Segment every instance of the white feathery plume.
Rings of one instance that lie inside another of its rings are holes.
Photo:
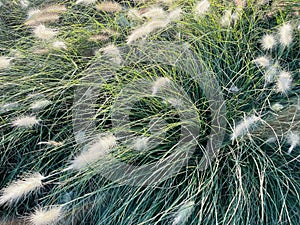
[[[133,31],[128,37],[127,40],[127,44],[130,44],[139,39],[145,37],[151,33],[157,30],[165,27],[170,23],[173,21],[179,20],[181,18],[182,10],[179,8],[178,8],[169,12],[169,13],[165,19],[158,19],[152,20],[144,24],[140,27],[134,30]]]
[[[0,69],[5,69],[9,67],[10,65],[10,61],[13,59],[11,58],[3,56],[0,56]]]
[[[102,53],[106,55],[111,58],[110,59],[110,60],[115,63],[119,65],[122,63],[122,58],[119,50],[118,47],[117,48],[114,44],[110,44],[105,47],[102,48],[98,51],[104,52]]]
[[[238,123],[238,124],[233,130],[231,136],[231,140],[233,141],[237,139],[237,138],[242,136],[246,134],[249,130],[252,127],[260,121],[261,121],[261,118],[255,115],[252,115],[248,117],[244,117],[244,119]]]
[[[148,148],[149,138],[144,136],[139,136],[141,137],[138,137],[134,140],[133,145],[133,149],[137,151],[143,151],[147,149]]]
[[[264,56],[260,56],[253,60],[254,63],[257,63],[255,64],[262,67],[266,67],[270,65],[270,61],[268,57]]]
[[[43,176],[39,173],[36,173],[21,180],[16,181],[1,190],[0,203],[0,205],[7,204],[11,204],[18,201],[19,200],[24,196],[29,194],[39,188],[43,186],[42,181],[45,177]]]
[[[209,10],[210,6],[210,2],[207,0],[203,0],[198,2],[197,2],[195,6],[194,13],[196,17],[198,17],[202,16]]]
[[[39,123],[39,120],[34,116],[22,116],[24,117],[19,117],[13,120],[12,123],[13,126],[21,128],[21,127],[26,128],[30,128]]]
[[[113,13],[120,12],[122,10],[122,6],[119,3],[110,1],[105,1],[100,3],[99,2],[96,6],[96,9],[100,11]]]
[[[50,13],[52,14],[45,13],[45,14],[43,13],[38,16],[28,20],[23,24],[30,26],[35,26],[40,24],[43,23],[58,21],[60,17],[58,14],[56,14]]]
[[[163,19],[167,17],[167,12],[161,7],[152,7],[148,9],[145,13],[141,14],[141,16],[149,19]]]
[[[57,223],[62,217],[63,215],[63,207],[61,206],[50,206],[52,207],[40,208],[36,209],[35,212],[30,215],[28,219],[31,224],[34,225],[48,225]]]
[[[177,8],[169,12],[169,14],[167,18],[169,21],[170,22],[174,21],[178,21],[180,20],[182,16],[182,12],[183,12],[181,8]]]
[[[290,131],[288,135],[287,136],[287,143],[290,144],[290,147],[288,151],[288,154],[290,154],[294,148],[300,144],[300,137],[299,133],[291,131]]]
[[[271,107],[272,110],[276,112],[277,112],[281,111],[284,107],[282,104],[278,103],[274,103]]]
[[[149,22],[134,30],[133,31],[128,37],[127,40],[127,44],[130,44],[139,39],[144,37],[158,29],[166,27],[169,23],[169,21],[167,20],[156,20],[152,21],[149,21]]]
[[[14,109],[18,107],[18,103],[12,102],[7,102],[9,103],[1,104],[0,105],[0,113],[5,112],[7,112]]]
[[[274,82],[276,77],[278,76],[280,68],[280,66],[278,62],[275,62],[274,64],[267,67],[264,73],[264,77],[266,85],[267,84],[272,83]]]
[[[66,50],[67,48],[66,44],[64,43],[66,42],[60,41],[54,41],[51,45],[52,48],[56,50]]]
[[[50,140],[46,142],[46,141],[39,142],[37,145],[45,144],[57,147],[61,146],[65,143],[61,142],[58,142]]]
[[[134,8],[130,8],[128,11],[127,16],[131,19],[135,21],[142,20],[143,20],[143,16],[141,14],[138,10]]]
[[[38,100],[32,103],[30,107],[31,109],[36,110],[42,109],[49,105],[50,103],[51,105],[51,101],[44,99],[46,100]]]
[[[67,11],[67,9],[65,5],[57,4],[53,4],[55,5],[49,5],[42,9],[42,12],[45,13],[63,13]]]
[[[107,155],[112,148],[117,144],[115,135],[110,134],[103,137],[99,138],[99,140],[93,144],[89,146],[89,148],[83,152],[73,159],[71,165],[65,170],[72,169],[79,170],[87,166],[88,165],[96,162],[101,158]]]
[[[27,19],[31,19],[31,18],[36,16],[40,14],[41,11],[38,9],[30,9],[27,13]]]
[[[89,5],[87,4],[92,4],[98,1],[99,0],[77,0],[75,4],[84,4]]]
[[[237,15],[236,13],[232,13],[232,11],[230,10],[225,10],[220,22],[221,26],[225,27],[230,26],[233,21],[237,19]]]
[[[165,77],[158,77],[154,82],[152,86],[152,95],[154,95],[163,88],[164,88],[171,83],[171,80],[169,78]]]
[[[195,204],[195,202],[194,201],[190,201],[181,206],[176,214],[176,215],[173,221],[172,225],[184,225],[187,221],[191,215],[193,211]]]
[[[35,37],[39,39],[46,40],[52,39],[52,38],[56,36],[58,32],[54,29],[48,28],[41,24],[42,25],[37,26],[33,31]]]
[[[20,5],[22,8],[26,8],[29,6],[30,2],[27,0],[20,0]]]
[[[280,27],[279,28],[279,42],[280,42],[282,46],[286,47],[290,45],[292,43],[293,39],[292,34],[293,36],[293,29],[291,24],[284,24]]]
[[[269,50],[273,48],[276,44],[276,40],[274,36],[270,34],[265,34],[260,41],[263,49],[265,50]]]
[[[291,73],[286,71],[282,71],[281,73],[280,71],[279,77],[278,75],[276,87],[277,92],[285,93],[289,91],[291,88],[293,78],[292,77]]]

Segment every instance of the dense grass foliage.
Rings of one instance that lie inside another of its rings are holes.
[[[0,224],[36,224],[158,225],[171,224],[300,224],[300,29],[300,4],[297,0],[281,1],[250,0],[246,1],[188,0],[79,1],[0,0]],[[222,133],[211,143],[212,131]],[[128,168],[147,168],[134,170]]]

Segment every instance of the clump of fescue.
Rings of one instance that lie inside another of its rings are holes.
[[[11,64],[11,61],[12,59],[8,57],[4,56],[0,56],[0,69],[4,69],[8,68]]]
[[[1,190],[0,205],[6,204],[10,205],[15,202],[16,202],[21,199],[21,198],[42,187],[42,181],[45,177],[40,174],[41,173],[36,173],[21,180],[19,180],[13,183],[6,187]]]
[[[287,142],[290,146],[289,151],[288,149],[288,154],[290,154],[294,148],[300,144],[300,136],[298,132],[290,131],[287,136]]]
[[[22,128],[30,128],[34,126],[35,125],[39,124],[39,120],[34,116],[22,116],[17,118],[12,121],[12,125],[15,127]]]
[[[260,56],[253,60],[254,63],[259,66],[264,68],[270,65],[270,61],[268,57],[264,56]]]
[[[276,91],[282,93],[287,93],[291,88],[293,78],[292,77],[291,73],[286,71],[281,71],[277,79],[276,87]]]
[[[48,40],[54,38],[58,33],[55,29],[49,28],[46,27],[46,26],[42,24],[34,28],[33,32],[35,37],[42,40]]]
[[[96,9],[100,11],[112,13],[116,13],[122,11],[122,7],[119,3],[110,1],[105,1],[100,3],[99,2],[96,6]]]
[[[165,77],[161,77],[157,78],[153,83],[152,88],[152,95],[154,95],[163,88],[167,87],[171,82],[171,80],[169,78]]]
[[[279,28],[279,41],[282,46],[286,47],[290,45],[292,43],[293,39],[293,30],[292,25],[287,23],[288,24],[284,24],[280,27]]]
[[[191,215],[193,211],[195,204],[195,202],[193,201],[189,201],[180,207],[174,218],[172,225],[182,225],[186,223]]]
[[[260,41],[263,49],[265,50],[269,50],[273,48],[274,48],[274,47],[276,44],[277,43],[275,37],[273,35],[269,34],[265,34]]]
[[[232,142],[233,141],[237,139],[239,137],[243,136],[247,133],[249,133],[250,129],[259,122],[261,121],[261,118],[255,115],[251,115],[251,116],[246,117],[245,116],[243,120],[239,122],[237,126],[236,125],[232,131],[231,138]]]
[[[90,145],[89,148],[80,154],[73,160],[71,164],[67,169],[72,169],[79,170],[86,167],[88,165],[96,162],[103,157],[107,155],[112,148],[117,144],[115,135],[110,134],[103,137],[100,137],[98,141]]]
[[[46,107],[50,104],[51,104],[51,101],[45,99],[43,100],[38,100],[34,102],[30,105],[30,108],[34,110],[38,110],[42,109]]]
[[[200,17],[206,14],[210,7],[210,2],[207,0],[204,0],[197,2],[194,9],[194,13],[195,17]]]
[[[34,213],[33,213],[29,216],[28,221],[33,225],[52,225],[57,223],[63,216],[63,207],[61,206],[50,206],[52,207],[40,208],[36,209]]]

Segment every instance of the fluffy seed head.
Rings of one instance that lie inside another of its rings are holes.
[[[38,100],[34,102],[33,102],[30,107],[31,109],[36,110],[42,109],[49,105],[50,103],[51,105],[51,101],[47,100]]]
[[[57,31],[53,29],[45,27],[45,26],[41,24],[42,25],[37,26],[33,31],[35,37],[39,39],[46,40],[47,40],[51,39],[57,35]]]
[[[2,189],[1,192],[0,201],[0,205],[7,204],[11,204],[18,201],[19,200],[24,196],[29,194],[39,188],[42,187],[42,181],[45,177],[40,174],[40,173],[36,173],[21,180],[19,180]]]
[[[51,5],[45,7],[45,9],[44,7],[42,11],[45,13],[63,13],[67,11],[67,10],[66,6],[58,4],[54,4],[56,5]]]
[[[150,21],[147,23],[136,29],[128,36],[127,40],[127,44],[130,44],[139,39],[148,35],[158,29],[165,27],[169,24],[170,21],[168,20],[153,20],[155,21]]]
[[[280,111],[285,107],[279,103],[276,103],[272,105],[271,108],[272,110],[276,112]]]
[[[63,214],[63,210],[62,206],[54,206],[56,207],[52,207],[42,208],[36,209],[34,213],[30,215],[29,220],[32,225],[48,225],[53,224],[57,222],[62,218]]]
[[[121,55],[119,50],[115,45],[111,44],[105,47],[100,49],[101,52],[111,58],[110,59],[110,60],[115,63],[119,65],[121,64],[122,60]]]
[[[109,134],[109,135],[102,137],[96,142],[95,143],[90,145],[88,149],[80,154],[73,160],[71,165],[68,168],[78,170],[83,168],[90,164],[94,163],[100,159],[101,158],[107,155],[111,149],[112,148],[116,145],[116,137],[113,135]]]
[[[252,61],[255,63],[259,66],[264,67],[266,67],[270,65],[270,61],[268,57],[264,56],[259,56],[261,57],[258,57]]]
[[[282,71],[282,73],[281,71],[277,79],[277,81],[276,88],[277,86],[277,92],[284,93],[288,92],[291,88],[292,83],[292,79],[293,81],[291,73],[286,71]]]
[[[265,83],[267,84],[272,83],[274,82],[276,77],[278,76],[280,67],[278,63],[279,62],[277,62],[272,65],[267,67],[267,69],[265,71],[264,75]]]
[[[250,115],[252,116],[246,117],[241,121],[238,124],[233,130],[231,135],[231,139],[232,141],[237,139],[237,138],[242,136],[246,134],[249,130],[252,127],[260,121],[261,121],[261,118],[255,115]]]
[[[87,40],[92,41],[96,41],[94,42],[99,41],[105,41],[109,40],[110,37],[108,35],[102,34],[98,34],[100,35],[94,35],[88,38],[90,39]]]
[[[58,14],[50,13],[43,13],[39,15],[26,21],[24,24],[28,26],[34,26],[38,25],[42,23],[53,22],[58,21],[60,16]]]
[[[147,149],[148,147],[149,138],[144,136],[140,136],[142,137],[137,137],[134,141],[133,145],[133,149],[137,151],[142,151]]]
[[[122,6],[118,3],[117,2],[105,1],[106,2],[102,2],[96,5],[96,9],[100,11],[102,11],[112,13],[120,12],[122,10]]]
[[[179,21],[181,19],[182,15],[182,10],[181,8],[177,8],[169,12],[168,18],[167,18],[170,22],[173,21]]]
[[[9,67],[10,65],[10,61],[13,59],[4,56],[0,56],[0,69],[5,69]]]
[[[66,44],[64,43],[66,42],[60,41],[54,41],[51,45],[53,49],[58,50],[66,50],[67,48]]]
[[[293,31],[292,25],[290,24],[286,24],[282,25],[279,29],[279,40],[281,45],[285,47],[289,46],[292,43],[293,39],[292,35]]]
[[[290,154],[294,148],[300,144],[300,136],[298,132],[291,131],[287,136],[287,143],[290,144],[290,147],[288,151],[288,154]]]
[[[20,5],[22,8],[26,8],[29,6],[30,2],[27,0],[20,0]]]
[[[203,0],[198,2],[197,2],[195,6],[194,12],[196,17],[202,16],[203,15],[208,11],[210,6],[210,2],[207,0]]]
[[[75,4],[86,4],[86,5],[95,3],[96,2],[98,1],[96,0],[77,0]]]
[[[171,80],[168,78],[164,77],[161,77],[157,78],[154,82],[152,86],[152,95],[154,95],[163,88],[164,88],[171,83]]]
[[[141,14],[141,16],[149,19],[162,19],[167,17],[167,14],[165,10],[164,11],[162,7],[152,7],[148,9],[145,13]]]
[[[21,127],[26,128],[30,128],[39,123],[39,120],[34,116],[22,116],[24,117],[20,117],[13,120],[12,123],[13,126],[21,128]]]
[[[27,13],[28,16],[27,19],[30,19],[40,14],[41,11],[38,9],[30,9]]]
[[[221,26],[226,27],[230,26],[235,17],[235,16],[232,12],[231,10],[225,10],[225,11],[222,17],[220,22]]]
[[[265,50],[269,50],[273,48],[276,44],[276,40],[274,36],[270,34],[265,34],[262,38],[260,42],[261,42],[262,48]]]
[[[178,225],[185,224],[191,215],[193,211],[195,203],[194,201],[190,201],[181,206],[176,214],[176,215],[173,221],[172,225]]]

